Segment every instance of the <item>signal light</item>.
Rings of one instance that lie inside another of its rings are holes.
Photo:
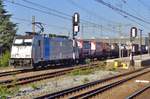
[[[77,13],[74,13],[74,15],[72,19],[73,19],[73,32],[79,32],[79,28],[80,18],[79,13],[75,12]]]
[[[135,38],[137,35],[137,28],[136,27],[132,27],[130,31],[130,36],[131,38]]]

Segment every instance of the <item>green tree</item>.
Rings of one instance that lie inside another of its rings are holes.
[[[3,0],[0,0],[0,45],[4,46],[3,47],[2,51],[3,49],[3,51],[10,50],[11,45],[13,40],[14,35],[15,36],[17,29],[16,28],[16,24],[14,24],[14,23],[10,21],[11,15],[12,14],[8,14],[8,13],[4,8]]]

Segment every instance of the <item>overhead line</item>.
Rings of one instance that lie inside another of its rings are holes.
[[[119,12],[117,12],[118,14],[127,19],[143,27],[149,29],[149,28],[136,21],[123,14]]]
[[[100,20],[100,18],[110,23],[110,22],[113,23],[117,23],[118,25],[118,23],[111,20],[109,20],[101,16],[94,12],[87,9],[82,6],[81,6],[72,0],[67,0],[68,2],[76,7],[78,6],[81,10],[85,11],[86,13],[94,16],[95,17],[99,18]]]
[[[63,16],[50,12],[41,10],[42,9],[39,9],[32,7],[21,4],[20,3],[12,2],[8,0],[3,0],[5,1],[19,6],[26,8],[31,9],[35,11],[47,14],[55,16],[61,18],[62,19],[71,20],[73,19]]]
[[[139,13],[134,9],[130,7],[127,1],[123,0],[121,0],[125,5],[126,3],[126,6],[136,13],[136,14],[145,20],[147,19],[145,18]]]
[[[56,16],[60,18],[68,20],[73,20],[70,18],[66,17],[52,13],[51,12],[43,11],[43,10],[32,7],[21,4],[20,3],[12,2],[8,0],[4,0],[4,1],[17,5],[25,8],[32,9],[32,10],[46,14]],[[99,26],[103,26],[101,25],[90,21],[84,20],[86,19],[82,19],[80,20],[84,22],[82,23],[87,23]],[[109,31],[113,31],[114,33],[114,30],[109,28],[103,27],[103,29],[107,29]],[[117,30],[116,32],[118,32]]]
[[[28,0],[23,0],[23,1],[33,5],[37,6],[41,8],[44,8],[48,10],[53,11],[66,16],[69,17],[73,17],[67,14],[54,9],[46,7],[42,5],[32,2]],[[84,23],[87,23],[99,26],[101,26],[101,25],[90,21],[84,20],[86,19],[82,19],[80,20]],[[109,28],[104,27],[102,27],[111,31],[115,31]]]
[[[95,1],[104,5],[112,9],[113,10],[121,13],[131,17],[135,19],[145,23],[150,24],[150,22],[144,20],[140,18],[129,13],[123,10],[116,7],[109,3],[105,2],[102,0],[95,0]]]
[[[37,3],[32,2],[28,0],[21,0],[23,1],[30,4],[37,6],[41,8],[45,8],[46,9],[54,12],[60,14],[70,17],[73,17],[70,15],[57,10],[44,6]]]
[[[150,10],[150,6],[146,4],[142,1],[140,0],[136,0],[146,8],[149,10]]]
[[[70,29],[65,27],[55,25],[45,24],[47,23],[42,23],[43,25],[52,27],[65,29],[67,30],[71,30]],[[25,19],[21,18],[13,17],[11,18],[25,22],[32,23],[32,21],[30,20]]]

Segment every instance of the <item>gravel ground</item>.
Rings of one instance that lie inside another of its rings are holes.
[[[64,76],[55,78],[42,81],[41,81],[37,83],[32,84],[25,87],[23,87],[19,89],[19,93],[13,97],[10,98],[15,99],[31,99],[41,95],[43,95],[47,93],[51,93],[55,92],[69,88],[83,84],[94,81],[100,79],[115,75],[116,75],[120,72],[108,71],[104,71],[100,70],[102,71],[96,71],[93,73],[86,75],[76,75],[78,76],[68,75]]]
[[[47,73],[54,72],[66,69],[64,68],[60,69],[51,69],[38,71],[34,71],[23,73],[18,74],[14,75],[4,76],[0,77],[0,81],[11,80],[18,79],[26,77],[35,76],[38,74],[39,75]]]
[[[4,72],[18,70],[12,67],[0,67],[0,72]]]

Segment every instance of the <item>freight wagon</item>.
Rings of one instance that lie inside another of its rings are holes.
[[[119,54],[119,47],[117,43],[111,43],[110,48],[111,46],[111,53],[110,51],[111,58],[118,58]]]
[[[92,57],[91,56],[91,42],[90,41],[82,40],[77,40],[77,42],[79,50],[79,55],[80,59],[84,60],[84,59]]]
[[[139,44],[133,44],[133,49],[134,55],[138,55],[140,51],[140,49]]]
[[[148,46],[144,45],[141,45],[141,53],[144,54],[148,53]]]
[[[88,41],[86,40],[78,40],[77,43],[78,41],[78,46],[80,50],[79,53],[80,59],[84,59],[88,58],[92,59],[97,58],[98,59],[102,59],[106,58],[111,55],[110,50],[111,52],[111,48],[110,45],[108,43],[100,42],[93,40]]]

